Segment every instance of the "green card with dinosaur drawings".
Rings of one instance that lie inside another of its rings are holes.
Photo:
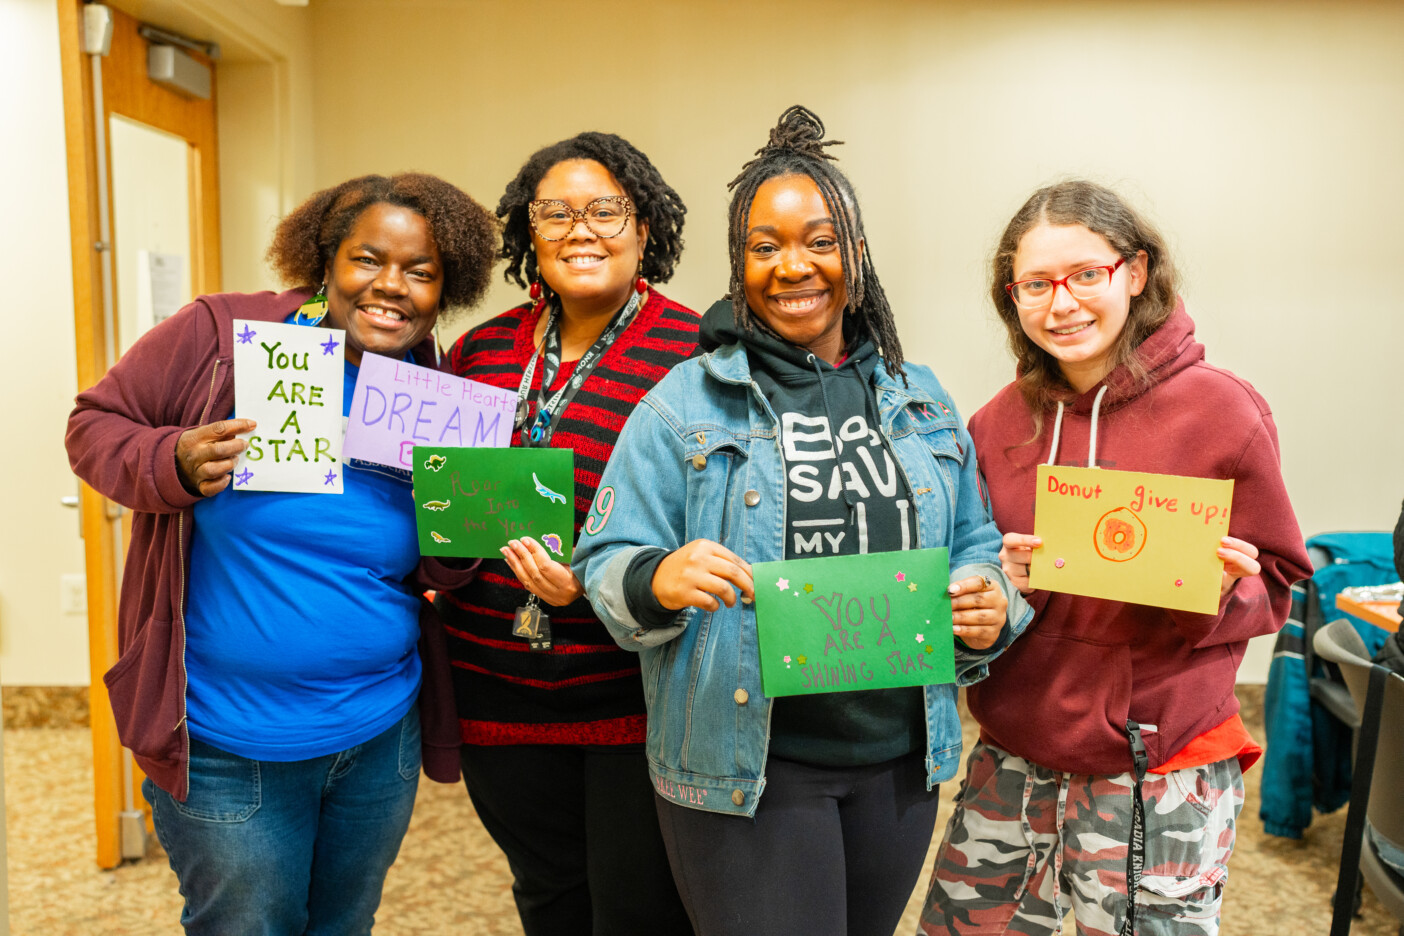
[[[530,535],[557,561],[569,562],[572,554],[575,514],[573,450],[563,449],[414,446],[413,477],[416,516],[421,556],[501,558],[500,548],[512,539]]]
[[[951,683],[955,681],[948,552],[944,547],[917,550],[756,563],[752,565],[762,688],[767,697]]]

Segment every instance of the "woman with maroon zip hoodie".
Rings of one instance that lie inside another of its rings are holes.
[[[1242,772],[1262,754],[1239,719],[1234,680],[1248,638],[1280,629],[1289,610],[1291,583],[1308,575],[1310,565],[1281,476],[1275,426],[1268,405],[1247,382],[1207,363],[1176,290],[1176,276],[1162,236],[1113,192],[1091,182],[1071,181],[1036,191],[1008,224],[995,255],[991,295],[1017,360],[1017,378],[969,421],[1004,542],[1002,568],[1035,609],[1034,621],[967,697],[981,729],[954,814],[940,849],[920,929],[923,934],[1053,934],[1071,908],[1080,934],[1214,934],[1243,795]],[[1234,480],[1234,511],[1216,554],[1223,563],[1220,605],[1212,615],[1028,589],[1029,562],[1041,543],[1034,535],[1035,476],[1040,462]]]
[[[424,587],[457,587],[472,575],[419,557],[408,472],[355,460],[343,461],[340,496],[230,490],[230,472],[256,424],[234,412],[234,320],[344,329],[343,406],[348,408],[365,351],[435,366],[434,327],[442,309],[472,306],[486,289],[496,249],[496,224],[486,210],[458,189],[430,175],[362,176],[316,194],[280,223],[268,257],[279,274],[299,287],[285,293],[204,295],[142,337],[97,385],[79,395],[66,439],[73,470],[101,493],[134,511],[119,612],[120,659],[105,676],[120,737],[148,776],[142,788],[185,901],[181,921],[187,933],[369,934],[385,877],[407,828],[421,768],[439,782],[457,781],[457,736],[442,628],[421,595]]]

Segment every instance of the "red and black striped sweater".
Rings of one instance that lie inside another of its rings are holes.
[[[532,653],[526,640],[511,635],[512,613],[527,602],[528,594],[501,559],[484,559],[471,586],[439,597],[438,606],[447,632],[462,739],[467,745],[572,744],[609,745],[642,743],[646,736],[646,714],[637,654],[618,648],[584,597],[563,608],[543,606],[551,621],[552,650]],[[561,415],[549,444],[574,450],[576,537],[594,500],[598,483],[624,423],[638,402],[673,366],[695,354],[700,317],[653,290],[626,331],[607,351]],[[466,332],[450,350],[451,369],[460,376],[516,391],[534,349],[533,336],[539,316],[523,304]],[[574,361],[562,363],[549,390],[553,392],[574,374]],[[536,367],[530,398],[534,418],[542,368]]]

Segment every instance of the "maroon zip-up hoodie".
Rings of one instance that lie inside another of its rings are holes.
[[[1237,714],[1234,680],[1248,638],[1280,629],[1290,609],[1290,584],[1309,575],[1311,566],[1281,475],[1276,429],[1267,403],[1246,381],[1206,363],[1189,315],[1182,307],[1136,351],[1153,381],[1148,388],[1137,386],[1123,366],[1108,375],[1097,426],[1095,464],[1104,468],[1235,480],[1229,533],[1258,547],[1261,575],[1240,579],[1211,615],[1042,591],[1028,597],[1037,614],[1026,630],[991,666],[989,678],[967,690],[969,706],[989,743],[1039,764],[1068,773],[1113,775],[1133,768],[1125,726],[1129,716],[1143,725],[1152,770],[1191,740]],[[997,525],[1004,532],[1033,533],[1036,468],[1047,459],[1056,416],[1047,413],[1038,438],[1025,445],[1034,428],[1030,411],[1014,383],[1008,385],[971,418],[969,426],[989,488]],[[1087,465],[1092,409],[1101,384],[1070,402],[1063,417],[1056,464]]]
[[[186,491],[178,476],[174,455],[177,439],[186,430],[230,416],[234,406],[233,319],[280,322],[310,296],[307,289],[279,293],[223,294],[200,297],[142,337],[95,386],[79,394],[68,424],[66,445],[74,472],[102,495],[134,511],[118,613],[119,660],[104,676],[120,739],[150,778],[179,801],[187,797],[189,740],[185,719],[185,593],[196,496]],[[421,601],[419,649],[424,663],[419,701],[424,772],[439,782],[457,782],[459,734],[442,627],[428,602]],[[475,568],[456,570],[434,560],[422,560],[417,577],[426,588],[456,588],[472,580]],[[436,367],[432,337],[412,350],[418,364]]]

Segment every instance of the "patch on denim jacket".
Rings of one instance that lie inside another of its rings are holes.
[[[705,800],[708,790],[679,783],[662,778],[655,778],[655,786],[660,796],[675,802],[701,806],[706,806]]]
[[[615,500],[615,492],[613,486],[606,486],[599,489],[584,524],[584,531],[590,535],[596,535],[603,532],[612,512]]]

